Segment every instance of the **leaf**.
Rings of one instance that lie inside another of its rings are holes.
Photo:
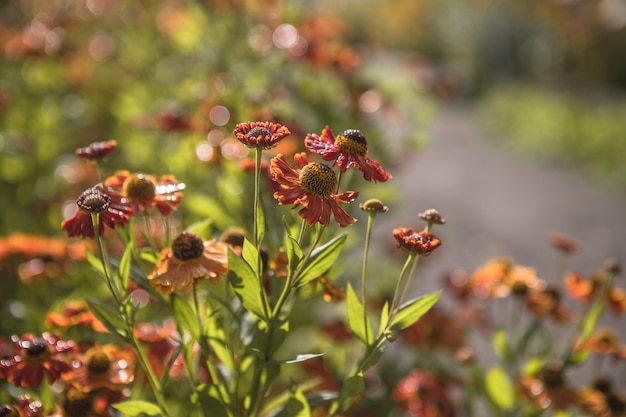
[[[242,250],[242,257],[248,264],[252,269],[256,276],[260,276],[262,268],[258,250],[246,237],[244,239]]]
[[[116,409],[119,410],[123,415],[132,417],[136,416],[140,416],[142,414],[146,414],[152,416],[159,416],[163,415],[162,411],[158,405],[145,401],[135,400],[133,401],[128,401],[115,404],[111,405]]]
[[[415,298],[402,305],[392,319],[390,328],[394,330],[399,330],[407,328],[415,323],[434,305],[441,295],[442,291],[438,291],[433,293]]]
[[[320,353],[316,354],[299,354],[294,357],[295,358],[279,361],[281,363],[287,364],[291,364],[303,362],[309,360],[323,356],[324,356],[324,353]]]
[[[232,287],[240,299],[244,307],[251,313],[260,319],[267,321],[266,310],[267,312],[267,301],[264,293],[261,287],[260,279],[256,276],[251,268],[246,261],[229,249],[228,256],[228,262],[229,268],[228,277]]]
[[[332,405],[330,409],[329,415],[335,415],[336,413],[345,411],[352,405],[354,398],[361,394],[365,388],[365,382],[362,374],[358,374],[350,377],[346,380],[344,382],[337,399]]]
[[[86,258],[91,267],[97,272],[104,278],[106,278],[106,274],[105,271],[104,266],[101,260],[93,255],[87,248],[85,248],[85,252]]]
[[[323,275],[335,262],[339,256],[348,235],[344,233],[339,235],[324,245],[314,250],[309,257],[309,262],[303,270],[297,282],[298,286],[302,286],[310,281]]]
[[[581,324],[581,339],[586,340],[592,333],[595,328],[597,323],[603,312],[606,304],[603,300],[599,300],[593,305],[584,318]]]
[[[194,223],[185,229],[185,231],[194,233],[199,236],[204,240],[209,240],[212,236],[214,232],[214,221],[210,217],[205,219]]]
[[[289,232],[290,228],[286,221],[285,217],[283,216],[282,220],[285,231],[286,238],[285,239],[284,245],[286,249],[286,254],[288,258],[288,269],[290,276],[291,276],[304,256],[301,248],[298,242]]]
[[[263,200],[259,199],[256,222],[257,228],[256,233],[257,231],[256,241],[260,247],[265,235],[265,215],[263,207],[262,201]]]
[[[204,416],[217,417],[229,417],[225,407],[218,398],[217,388],[214,385],[200,384],[191,396],[191,400],[193,404],[199,404]]]
[[[348,321],[351,329],[355,335],[366,347],[373,343],[373,335],[369,320],[364,320],[364,308],[353,289],[350,283],[347,284],[347,307]]]
[[[311,412],[310,407],[306,398],[300,389],[293,383],[290,390],[290,395],[286,405],[282,409],[275,417],[311,417]]]
[[[118,268],[121,285],[124,293],[128,287],[128,283],[130,272],[131,266],[132,256],[134,249],[134,245],[131,240],[127,245],[120,261],[119,268]]]
[[[372,352],[361,365],[360,368],[363,373],[376,364],[380,359],[386,347],[386,345],[384,342],[379,345],[375,347],[372,347],[373,351]]]
[[[378,336],[382,335],[386,329],[388,324],[389,318],[389,305],[388,301],[386,301],[382,309],[381,314]]]
[[[125,330],[126,324],[116,311],[98,301],[88,298],[86,300],[90,309],[93,313],[103,324],[110,332],[119,336],[125,340],[128,338]]]
[[[175,319],[182,327],[184,329],[188,331],[195,342],[200,342],[201,336],[201,331],[197,316],[191,306],[177,294],[171,294],[171,303]]]
[[[505,371],[500,367],[495,367],[488,371],[485,377],[485,388],[488,395],[495,405],[504,410],[510,410],[515,405],[515,394],[511,383]]]

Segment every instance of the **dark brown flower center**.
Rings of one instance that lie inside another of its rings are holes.
[[[50,356],[50,352],[47,343],[42,339],[36,338],[32,340],[22,341],[20,344],[24,351],[24,361],[29,365],[37,366],[42,364],[47,361]]]
[[[299,175],[300,182],[303,188],[317,196],[323,198],[329,197],[334,192],[337,185],[337,178],[335,173],[331,168],[324,164],[314,163],[310,163],[304,167],[303,167]]]
[[[87,362],[87,366],[89,373],[94,374],[101,374],[109,371],[111,361],[107,354],[101,351],[97,351],[92,354],[89,358]]]
[[[19,417],[22,415],[18,408],[12,405],[3,405],[1,406],[0,407],[0,417]]]
[[[351,129],[345,131],[339,135],[335,139],[335,146],[340,150],[344,152],[360,156],[366,155],[368,150],[367,143],[364,135],[358,130]]]
[[[188,232],[182,232],[174,241],[172,245],[172,252],[175,258],[181,261],[193,260],[198,259],[202,256],[204,249],[204,244],[202,239],[198,235]]]
[[[564,386],[565,382],[563,375],[563,368],[559,365],[551,364],[543,370],[542,375],[542,379],[545,386],[548,390],[560,388]]]
[[[156,191],[156,187],[153,181],[147,176],[143,174],[133,174],[124,181],[123,188],[125,196],[131,200],[138,201],[146,201],[154,198]]]
[[[62,405],[65,416],[87,416],[92,409],[93,398],[91,394],[77,389],[71,389],[65,394],[65,398]]]
[[[247,138],[252,139],[256,141],[263,140],[270,137],[271,136],[271,132],[266,128],[261,126],[256,126],[250,130],[247,134]]]
[[[84,191],[78,198],[76,203],[80,209],[88,213],[94,214],[103,212],[107,210],[110,205],[111,200],[106,194],[99,190],[95,188],[91,188]]]

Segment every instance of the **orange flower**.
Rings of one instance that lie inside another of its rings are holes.
[[[53,328],[69,329],[75,326],[80,326],[88,328],[96,332],[106,333],[108,331],[104,325],[99,321],[89,309],[85,301],[69,301],[64,304],[63,309],[61,313],[52,312],[48,312],[45,319],[46,327]]]
[[[305,139],[305,146],[311,152],[320,154],[325,161],[333,161],[344,173],[349,167],[354,167],[361,171],[367,181],[380,182],[385,182],[393,177],[381,167],[377,161],[367,156],[368,149],[367,142],[364,135],[358,130],[350,129],[335,137],[330,127],[326,126],[319,137],[317,134],[308,134]]]
[[[561,409],[566,409],[576,404],[578,397],[577,392],[568,384],[565,378],[563,365],[559,362],[554,362],[546,365],[543,370],[536,375],[530,375],[522,376],[518,382],[518,389],[524,399],[543,410],[550,408]]]
[[[234,132],[235,137],[246,146],[252,148],[257,148],[268,149],[274,147],[282,139],[291,134],[288,128],[280,124],[268,122],[248,122],[236,125]]]
[[[72,362],[73,369],[62,376],[63,381],[77,389],[86,392],[91,392],[101,390],[113,393],[117,392],[121,394],[121,389],[132,382],[134,378],[134,366],[135,360],[134,355],[127,351],[123,351],[113,345],[105,345],[92,347]]]
[[[44,409],[42,404],[40,401],[31,399],[27,394],[23,396],[19,397],[14,405],[0,405],[0,416],[13,417],[39,417],[44,415]]]
[[[313,162],[309,164],[305,153],[299,153],[294,156],[295,164],[300,168],[299,172],[292,168],[281,153],[271,160],[270,172],[273,180],[280,184],[281,189],[275,192],[274,196],[280,205],[292,204],[294,209],[302,204],[303,208],[297,213],[306,221],[309,226],[319,223],[325,226],[329,226],[331,213],[340,227],[345,227],[357,221],[341,208],[340,203],[351,203],[357,198],[358,192],[350,191],[339,194],[335,193],[337,186],[337,177],[334,171],[326,165]]]
[[[209,241],[205,242],[198,236],[189,232],[184,232],[174,240],[171,249],[163,250],[158,264],[153,272],[149,276],[150,283],[161,292],[167,294],[180,290],[185,290],[205,278],[214,283],[219,281],[227,272],[227,251],[228,245],[222,242]]]
[[[393,230],[393,235],[397,242],[397,247],[405,250],[409,252],[416,253],[422,255],[427,255],[429,254],[441,245],[441,240],[434,235],[424,230],[415,233],[411,228],[397,228]]]
[[[586,279],[578,273],[572,272],[568,273],[564,279],[564,285],[569,296],[580,301],[585,305],[589,304],[593,300],[600,296],[606,283],[606,271],[598,271],[590,279]],[[608,289],[607,296],[608,308],[618,316],[626,312],[626,291],[618,287],[612,286]]]
[[[561,323],[572,320],[575,314],[571,311],[565,308],[562,301],[560,292],[555,288],[551,286],[547,286],[544,288],[534,289],[529,292],[526,298],[526,306],[532,313],[539,317],[547,317],[555,320],[556,322]]]
[[[620,335],[617,329],[606,327],[600,327],[594,331],[588,339],[584,341],[577,341],[574,345],[574,350],[589,350],[596,354],[603,355],[618,355],[621,349],[619,337]]]
[[[118,171],[112,176],[105,179],[104,184],[111,197],[115,202],[124,206],[133,214],[137,214],[141,212],[146,212],[149,208],[154,207],[164,216],[169,216],[172,212],[178,208],[182,201],[183,196],[181,191],[185,188],[185,184],[178,182],[174,176],[170,175],[164,175],[158,180],[153,176],[140,173],[131,174],[129,171]]]
[[[108,140],[110,141],[94,142],[86,147],[76,149],[75,154],[84,159],[85,160],[98,160],[103,159],[107,157],[115,150],[117,146],[117,142],[114,140]]]

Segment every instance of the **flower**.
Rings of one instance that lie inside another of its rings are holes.
[[[424,230],[415,233],[411,228],[401,228],[393,229],[393,235],[397,242],[397,247],[401,248],[409,252],[427,256],[429,254],[441,245],[441,240],[434,235]]]
[[[152,286],[156,287],[160,292],[168,294],[174,291],[186,289],[202,280],[207,279],[214,283],[219,281],[227,272],[227,243],[211,241],[204,242],[196,233],[183,232],[174,241],[171,248],[163,250],[158,264],[155,269],[148,277]]]
[[[384,213],[389,210],[388,206],[384,205],[381,200],[375,199],[370,199],[359,205],[361,210],[367,213],[374,213],[372,214]]]
[[[18,398],[15,404],[11,405],[8,404],[4,405],[0,405],[0,416],[5,417],[39,417],[44,415],[44,409],[42,403],[37,400],[33,400],[29,395],[25,395]]]
[[[141,173],[136,173],[132,174],[128,171],[117,171],[114,175],[105,179],[104,184],[113,200],[126,207],[134,214],[147,211],[150,207],[154,207],[164,216],[169,216],[182,202],[182,191],[185,187],[185,184],[178,182],[174,176],[170,175],[163,175],[158,181],[154,176]]]
[[[449,383],[423,370],[415,370],[400,381],[395,388],[393,392],[393,400],[406,410],[409,416],[432,417],[451,417],[456,415],[453,402],[449,395],[450,388]]]
[[[323,159],[327,161],[333,161],[344,172],[350,167],[354,167],[363,172],[364,177],[367,181],[380,182],[385,182],[393,177],[381,167],[377,161],[367,156],[368,148],[365,136],[358,130],[350,129],[335,137],[330,127],[326,126],[320,135],[314,134],[308,134],[305,138],[305,146],[311,152],[322,155]]]
[[[254,148],[268,149],[274,147],[281,140],[285,137],[291,134],[288,128],[280,124],[269,122],[248,122],[237,124],[234,130],[235,137],[247,147]]]
[[[92,214],[98,214],[98,234],[102,235],[105,229],[105,225],[112,229],[118,226],[128,223],[128,219],[129,213],[128,209],[113,202],[109,195],[99,185],[83,191],[76,202],[78,209],[72,218],[63,221],[61,227],[67,232],[69,237],[75,237],[80,236],[84,238],[91,238],[95,237],[94,228],[92,220]]]
[[[80,358],[72,362],[73,369],[62,376],[62,380],[74,387],[86,392],[98,391],[106,391],[111,394],[120,393],[122,387],[131,383],[134,378],[134,369],[135,358],[130,352],[121,350],[113,345],[107,345],[103,346],[94,346],[81,355]]]
[[[103,159],[109,156],[117,147],[117,141],[113,140],[108,141],[94,142],[86,147],[76,149],[75,154],[85,160],[98,160]]]
[[[542,410],[552,407],[559,409],[566,409],[573,405],[577,402],[577,392],[566,382],[563,364],[558,361],[548,363],[537,375],[523,375],[518,381],[518,390],[524,399]]]
[[[40,385],[45,372],[49,383],[53,384],[63,373],[69,371],[70,367],[65,361],[65,354],[75,350],[74,343],[61,340],[55,335],[45,332],[40,338],[30,334],[26,334],[21,337],[12,336],[15,352],[12,357],[0,360],[0,375],[5,375],[8,382],[15,386],[23,388],[32,388]]]
[[[571,272],[566,275],[564,279],[564,286],[569,296],[579,301],[584,305],[588,304],[593,300],[599,298],[602,294],[606,295],[609,309],[618,316],[623,314],[626,310],[626,291],[622,288],[611,285],[605,291],[604,287],[610,284],[607,282],[606,271],[598,271],[590,279],[586,279],[576,272]]]
[[[300,168],[299,172],[290,166],[283,155],[279,154],[271,160],[270,170],[273,180],[280,184],[281,190],[274,192],[274,196],[278,201],[279,205],[293,204],[293,209],[300,205],[305,206],[297,213],[311,226],[318,222],[325,226],[329,225],[331,212],[340,227],[345,227],[357,221],[350,216],[338,203],[352,203],[357,197],[359,192],[349,191],[339,194],[334,192],[337,186],[337,177],[334,171],[326,165],[313,162],[309,163],[304,153],[299,153],[294,156],[295,164]]]
[[[45,323],[48,328],[60,328],[66,330],[78,326],[90,329],[95,332],[107,333],[108,331],[102,322],[98,320],[89,308],[85,301],[67,301],[64,305],[61,313],[57,313],[51,311],[46,314]]]
[[[426,222],[431,225],[433,224],[437,224],[442,225],[446,223],[446,221],[440,214],[436,209],[429,209],[425,211],[418,214],[419,217]]]
[[[579,243],[571,237],[567,236],[556,231],[554,231],[549,234],[549,243],[556,249],[560,251],[565,254],[571,254],[576,253],[579,249]]]

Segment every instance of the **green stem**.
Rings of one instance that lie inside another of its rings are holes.
[[[365,332],[365,340],[368,341],[369,339],[369,329],[367,317],[367,299],[366,301],[367,294],[366,287],[367,267],[369,250],[371,238],[372,231],[375,218],[377,213],[371,212],[368,217],[368,222],[367,227],[362,270],[361,285],[362,294],[361,295],[363,306],[363,320]]]
[[[398,307],[402,306],[402,304],[403,304],[411,284],[414,273],[417,266],[419,262],[420,256],[416,256],[412,263],[410,271],[408,277],[407,282],[405,286],[401,296],[398,302]]]
[[[121,296],[119,292],[119,288],[115,287],[113,283],[109,269],[109,263],[108,256],[105,249],[101,236],[99,232],[99,213],[92,213],[91,216],[99,254],[99,256],[103,266],[104,276],[105,274],[104,280],[111,294],[114,298],[117,305],[121,305]]]
[[[261,166],[262,148],[256,148],[255,178],[254,179],[255,183],[254,196],[253,221],[253,242],[258,250],[260,243],[258,237],[258,227],[259,229],[258,220],[260,200],[260,176]]]
[[[396,307],[397,307],[396,303],[399,292],[399,289],[406,273],[409,268],[415,259],[417,255],[416,253],[410,252],[403,266],[398,279],[390,306],[390,311],[392,315],[395,314]]]

